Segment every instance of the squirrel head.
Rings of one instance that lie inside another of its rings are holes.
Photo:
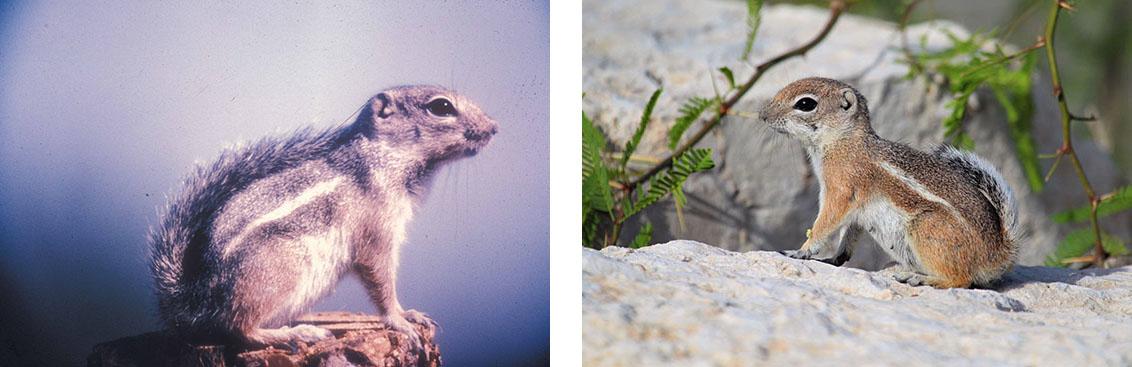
[[[363,109],[357,122],[370,140],[376,141],[405,152],[413,152],[432,162],[473,155],[486,146],[498,129],[498,124],[464,96],[442,87],[423,85],[419,86],[401,86],[388,89],[374,96]]]
[[[863,95],[849,85],[833,79],[812,77],[796,81],[783,88],[760,111],[759,118],[778,132],[788,134],[811,146],[822,146],[849,136],[856,132],[872,133],[866,101]]]

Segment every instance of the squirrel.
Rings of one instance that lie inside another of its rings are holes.
[[[452,91],[436,86],[399,86],[378,93],[364,105],[355,121],[319,131],[307,127],[287,137],[263,139],[246,147],[227,150],[212,165],[200,166],[185,180],[182,192],[168,203],[158,227],[151,229],[151,270],[155,276],[159,315],[168,328],[187,339],[240,343],[251,347],[294,346],[298,341],[311,343],[334,336],[327,330],[311,325],[269,328],[287,323],[333,289],[344,272],[355,271],[388,327],[411,336],[418,351],[423,341],[411,322],[436,324],[423,313],[403,309],[397,298],[396,283],[400,249],[406,238],[406,227],[435,170],[447,162],[477,154],[491,139],[499,126],[468,99]]]
[[[819,183],[819,213],[801,249],[783,252],[791,258],[814,259],[840,266],[850,258],[854,243],[862,231],[869,233],[902,267],[894,276],[896,280],[914,286],[927,285],[939,288],[961,288],[990,285],[1012,267],[1016,259],[1019,230],[1017,224],[1017,203],[1003,176],[989,163],[976,155],[943,145],[928,153],[879,137],[872,128],[866,100],[860,92],[845,83],[831,79],[814,77],[795,81],[782,89],[760,110],[759,119],[773,129],[801,141]],[[840,241],[831,241],[835,234],[840,234]]]

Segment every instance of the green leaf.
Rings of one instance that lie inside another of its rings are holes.
[[[682,137],[684,133],[692,124],[698,120],[701,114],[718,103],[719,99],[710,99],[699,97],[691,97],[679,110],[680,115],[669,131],[668,136],[670,149],[675,149]]]
[[[635,237],[630,247],[635,248],[640,248],[648,245],[651,243],[653,230],[652,223],[646,222]]]
[[[718,69],[726,78],[728,82],[730,90],[736,89],[736,85],[734,77],[732,70],[727,67],[722,67]]]
[[[1083,256],[1087,252],[1095,247],[1095,237],[1092,228],[1082,228],[1070,232],[1059,244],[1054,253],[1047,257],[1045,264],[1049,266],[1063,267],[1067,265],[1061,262],[1066,259]],[[1102,233],[1101,237],[1102,241],[1102,246],[1108,254],[1124,254],[1128,252],[1123,241],[1118,238],[1107,233]]]
[[[1031,98],[1031,73],[1036,59],[1034,51],[1024,56],[1020,66],[1012,62],[1011,55],[1005,54],[999,44],[994,44],[994,51],[985,51],[983,45],[994,32],[985,34],[974,34],[967,38],[961,38],[950,32],[945,32],[952,45],[940,51],[914,55],[916,68],[910,68],[909,76],[926,71],[942,74],[948,81],[949,90],[956,97],[945,106],[951,111],[942,121],[946,136],[952,144],[965,149],[974,148],[974,141],[962,128],[967,109],[967,101],[981,85],[990,87],[999,103],[1006,111],[1008,123],[1017,154],[1031,188],[1035,191],[1041,191],[1044,183],[1031,130],[1031,120],[1033,109]],[[928,70],[919,70],[921,66]]]
[[[612,189],[609,184],[609,170],[602,158],[602,153],[606,146],[606,139],[583,111],[582,115],[583,129],[583,141],[582,194],[583,244],[592,247],[598,247],[594,242],[602,212],[612,220],[612,211],[613,204]]]
[[[763,0],[747,0],[747,20],[748,32],[745,41],[744,50],[740,60],[747,60],[752,50],[758,27],[761,21],[760,10],[763,4]]]
[[[1110,215],[1127,210],[1132,208],[1132,186],[1126,186],[1116,190],[1113,194],[1106,197],[1098,204],[1097,213],[1098,218],[1104,217]],[[1089,214],[1091,209],[1091,205],[1086,205],[1074,209],[1054,214],[1051,218],[1056,222],[1061,223],[1089,221]]]
[[[964,119],[967,106],[967,101],[974,92],[974,88],[963,91],[944,106],[952,111],[946,116],[942,122],[944,129],[944,134],[945,138],[950,139],[950,144],[965,150],[970,150],[974,148],[974,140],[963,130],[962,125]]]
[[[599,247],[595,241],[596,236],[600,219],[596,212],[592,211],[584,211],[583,218],[583,245],[588,247],[595,248]]]
[[[624,216],[629,218],[668,195],[682,189],[683,184],[688,176],[696,172],[704,171],[714,167],[714,163],[711,158],[711,148],[698,148],[690,150],[675,158],[672,167],[662,173],[652,177],[648,182],[648,190],[640,189],[644,193],[638,193],[637,202],[630,208],[626,209]],[[681,190],[677,198],[677,205],[682,207],[685,200]]]
[[[1106,252],[1110,255],[1120,256],[1128,254],[1128,250],[1125,242],[1118,238],[1114,236],[1110,236],[1106,234],[1102,234],[1102,246]]]
[[[643,135],[650,121],[652,112],[663,89],[657,89],[651,96],[641,117],[640,122],[632,137],[627,143],[622,154],[622,158],[620,162],[620,168],[623,173],[631,156],[636,150]]]
[[[610,179],[608,169],[601,155],[606,145],[605,137],[594,125],[592,121],[583,113],[582,117],[583,123],[583,188],[582,192],[583,216],[590,210],[609,212],[613,208],[612,190],[609,184]]]
[[[1036,62],[1036,53],[1031,53],[1023,57],[1022,66],[1016,70],[1011,70],[1004,64],[997,68],[1001,70],[987,80],[997,100],[1005,109],[1011,137],[1014,142],[1015,150],[1030,187],[1035,192],[1040,192],[1045,186],[1035,141],[1032,132],[1033,104],[1031,98],[1032,86],[1031,73]]]

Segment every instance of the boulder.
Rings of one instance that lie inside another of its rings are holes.
[[[611,246],[600,251],[583,248],[583,365],[1066,365],[1112,366],[1132,364],[1132,267],[1078,270],[1018,265],[991,289],[940,289],[910,286],[894,281],[890,269],[876,272],[788,258],[773,251],[734,252],[692,241],[673,241],[636,250]]]
[[[941,122],[951,98],[943,81],[930,78],[906,79],[907,66],[900,62],[900,36],[894,23],[845,14],[825,40],[803,57],[790,60],[771,69],[740,102],[729,117],[699,145],[715,149],[716,170],[691,176],[686,185],[690,203],[685,208],[685,225],[681,228],[670,200],[647,210],[622,232],[622,243],[630,242],[643,220],[654,224],[654,242],[680,238],[720,244],[731,250],[799,248],[817,213],[818,187],[799,143],[768,129],[751,117],[779,89],[794,80],[809,76],[823,76],[843,80],[857,87],[866,96],[876,132],[883,137],[926,150],[945,142]],[[746,31],[744,3],[736,1],[620,0],[584,2],[583,29],[583,108],[618,147],[623,145],[635,129],[644,106],[653,90],[664,88],[639,153],[658,158],[668,154],[666,133],[684,101],[693,96],[711,97],[728,83],[715,69],[729,66],[741,82],[753,73],[753,65],[798,46],[814,36],[828,18],[828,9],[785,5],[766,6],[750,60],[740,60]],[[1071,166],[1065,161],[1042,192],[1031,192],[1015,153],[1004,112],[990,93],[984,90],[973,97],[965,127],[976,143],[975,152],[999,167],[1019,198],[1021,227],[1030,235],[1020,249],[1021,264],[1039,265],[1071,227],[1050,222],[1048,214],[1087,203]],[[1044,74],[1034,75],[1034,134],[1040,153],[1051,153],[1060,145],[1061,137],[1057,108]],[[1112,159],[1088,139],[1076,138],[1075,146],[1097,191],[1109,192],[1121,182]],[[915,49],[939,50],[950,45],[947,32],[964,38],[969,32],[952,23],[938,21],[910,26],[908,33]],[[851,265],[876,270],[889,262],[887,256],[870,244],[863,243]],[[1105,228],[1126,239],[1130,234],[1130,215],[1111,217]],[[1053,161],[1043,160],[1042,167],[1047,170]]]
[[[312,324],[329,330],[335,335],[334,339],[325,340],[309,345],[302,343],[289,350],[268,347],[263,349],[249,350],[234,349],[223,345],[189,345],[162,331],[128,337],[96,345],[92,354],[88,358],[88,366],[227,366],[417,366],[435,367],[442,364],[439,349],[435,342],[436,324],[422,323],[414,325],[424,339],[423,350],[413,349],[409,335],[388,329],[377,316],[342,312],[321,312],[303,316],[296,320],[295,324]]]

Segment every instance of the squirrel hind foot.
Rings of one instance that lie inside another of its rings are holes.
[[[914,287],[923,286],[930,286],[937,289],[960,288],[968,288],[972,285],[970,280],[955,279],[951,279],[943,277],[933,276],[912,272],[903,271],[905,272],[898,272],[892,276],[897,281]]]
[[[333,333],[326,329],[311,325],[305,324],[301,324],[291,327],[283,327],[274,329],[258,328],[251,331],[245,334],[244,338],[248,346],[259,348],[269,346],[283,348],[295,349],[299,342],[307,344],[313,344],[320,341],[334,338]]]

